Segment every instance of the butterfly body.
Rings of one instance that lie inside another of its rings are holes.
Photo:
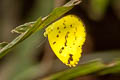
[[[54,52],[59,59],[65,64],[71,67],[72,66],[76,66],[77,63],[78,65],[79,60],[80,56],[81,58],[82,46],[85,40],[86,32],[85,34],[85,29],[83,23],[77,16],[73,15],[68,15],[64,17],[55,22],[46,28],[46,30],[45,34],[49,35],[48,36],[48,39],[51,47]]]

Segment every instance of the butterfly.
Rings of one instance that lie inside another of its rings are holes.
[[[60,60],[65,64],[70,67],[75,67],[78,63],[81,56],[82,50],[82,45],[84,44],[86,36],[85,28],[84,24],[78,16],[72,14],[68,14],[70,15],[67,15],[63,17],[51,24],[45,29],[44,36],[48,36],[48,40],[51,47],[53,51]]]

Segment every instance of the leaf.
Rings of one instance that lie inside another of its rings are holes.
[[[41,64],[38,64],[33,66],[28,69],[25,70],[20,74],[15,77],[15,80],[20,80],[27,79],[25,80],[33,79],[39,76],[40,78],[36,80],[64,80],[64,79],[67,80],[72,80],[74,78],[83,76],[91,74],[94,74],[99,76],[103,75],[112,74],[120,73],[120,59],[118,58],[119,56],[120,51],[118,50],[114,50],[116,51],[112,51],[98,52],[94,54],[96,54],[100,57],[99,58],[95,55],[93,54],[95,53],[91,53],[94,55],[86,55],[89,56],[85,58],[84,56],[84,59],[80,62],[83,63],[78,66],[74,68],[70,68],[68,69],[64,68],[60,68],[56,71],[61,71],[59,72],[55,72],[57,73],[44,77],[43,76],[44,75],[39,75],[41,72],[40,68],[41,70],[42,68],[41,69]],[[103,56],[110,60],[109,63],[110,64],[103,64],[107,62],[103,59],[102,58]],[[112,58],[112,63],[111,61],[111,57],[106,55],[109,55],[111,54],[115,59],[117,55],[118,56],[116,60],[114,62]],[[57,64],[60,64],[57,61],[53,64],[56,65],[52,68],[57,68]],[[88,57],[90,58],[92,59],[88,59]],[[62,70],[62,71],[59,70],[63,69]],[[65,69],[67,70],[64,70]],[[42,79],[41,78],[42,76]]]
[[[87,63],[74,68],[62,71],[63,72],[59,72],[55,74],[54,74],[40,80],[70,80],[79,76],[88,75],[88,74],[96,72],[102,69],[104,69],[104,65],[105,66],[101,61],[97,60],[95,61],[89,62]]]
[[[117,73],[120,73],[120,59],[118,60],[117,60],[114,62],[113,62],[106,66],[106,68],[102,71],[97,74],[102,75]]]
[[[34,30],[38,27],[39,27],[40,24],[42,20],[43,19],[39,18],[32,28],[31,28],[25,32],[20,35],[7,45],[0,50],[0,58],[4,56],[6,53],[7,55],[7,51],[8,52],[15,46],[19,43],[21,42],[33,33]]]
[[[74,68],[62,71],[49,76],[38,80],[70,80],[77,77],[84,76],[90,74],[95,74],[100,76],[103,75],[111,74],[120,73],[120,60],[118,60],[109,64],[107,64],[107,65],[102,62],[103,61],[97,60],[96,61],[92,61],[88,63],[84,64]]]
[[[9,43],[7,42],[3,42],[1,43],[0,44],[0,49],[1,49],[7,45]]]
[[[56,18],[54,19],[60,18],[58,17],[64,14],[68,11],[72,9],[74,5],[78,5],[81,1],[82,0],[71,0],[70,2],[66,3],[63,7],[59,7],[54,10],[49,16],[45,16],[47,17],[43,18],[44,21],[45,18],[50,17],[51,14],[52,17],[54,17],[49,19],[53,19]],[[35,22],[30,22],[26,23],[17,27],[10,32],[15,33],[20,33],[18,34],[23,33],[31,27],[32,27]],[[56,15],[57,13],[59,15]],[[52,16],[54,16],[55,14],[55,17]],[[46,21],[45,23],[47,23]],[[65,12],[65,10],[66,10],[66,11]],[[62,13],[62,11],[63,11],[63,12]]]
[[[15,33],[19,33],[19,34],[23,33],[33,26],[33,24],[36,22],[29,22],[27,23],[26,23],[17,27],[10,32]]]
[[[42,29],[47,26],[54,21],[59,18],[70,10],[76,5],[78,5],[79,2],[80,4],[81,0],[72,0],[69,2],[64,6],[56,8],[46,17],[42,19],[40,18],[36,21],[35,22],[31,28],[25,30],[27,31],[24,32],[25,29],[23,29],[23,32],[25,33],[23,33],[16,38],[7,45],[0,50],[0,58],[1,58],[7,54],[10,50],[18,44],[23,41],[37,31],[41,30]],[[19,31],[20,27],[16,32],[18,31],[19,34],[20,29]]]

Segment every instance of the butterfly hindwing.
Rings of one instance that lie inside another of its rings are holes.
[[[54,52],[59,59],[65,64],[69,66],[76,66],[74,65],[78,64],[79,58],[81,57],[82,47],[83,44],[85,40],[85,34],[86,36],[85,29],[83,23],[77,16],[73,15],[68,15],[58,20],[46,28],[46,30],[45,34],[49,35],[48,36],[48,39],[51,47]]]

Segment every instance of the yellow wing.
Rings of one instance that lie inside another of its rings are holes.
[[[59,59],[65,64],[71,67],[72,66],[76,66],[77,63],[78,65],[79,59],[81,56],[82,49],[82,45],[84,44],[86,34],[85,31],[84,25],[83,23],[77,16],[73,15],[68,15],[58,20],[46,28],[45,36],[46,34],[48,35],[48,39],[51,47],[54,52]]]

